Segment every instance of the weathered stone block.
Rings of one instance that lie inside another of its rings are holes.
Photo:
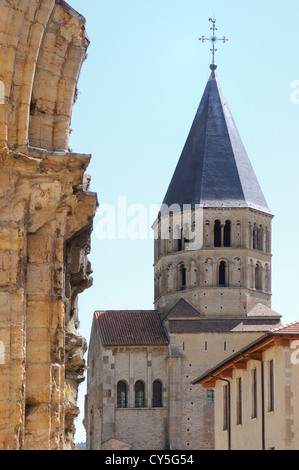
[[[13,259],[11,254],[9,253],[2,253],[4,252],[0,253],[0,284],[1,286],[5,286],[9,284],[16,284],[17,282],[18,273],[19,269],[19,260],[17,259]]]
[[[10,318],[10,302],[11,294],[7,292],[0,292],[0,328],[8,327],[8,323]]]
[[[2,169],[0,169],[0,195],[2,195],[7,191],[9,190],[10,186],[10,180],[9,173],[6,171]]]
[[[70,314],[74,312],[78,294],[69,280],[71,298],[66,297],[64,279],[68,269],[64,254],[66,240],[83,229],[87,231],[86,216],[90,230],[97,203],[95,195],[89,198],[94,207],[76,214],[84,184],[84,174],[91,156],[68,153],[68,147],[71,115],[75,88],[88,43],[83,20],[67,3],[53,0],[8,1],[0,0],[0,101],[0,328],[0,449],[60,449],[72,447],[74,410],[71,414],[64,405],[65,393],[65,349],[65,329],[74,330],[74,321],[70,324]],[[77,396],[77,371],[72,370],[71,393],[72,399]],[[68,412],[68,440],[65,434],[65,416]],[[73,45],[79,54],[73,57]],[[72,227],[71,233],[67,225]]]
[[[52,315],[51,311],[52,307],[49,301],[49,297],[45,296],[36,298],[36,296],[28,296],[27,301],[27,328],[49,328],[52,324]]]
[[[27,272],[27,285],[28,283],[27,291],[29,295],[38,294],[50,294],[51,292],[52,275],[51,264],[39,264],[37,265],[33,264],[29,264]],[[1,278],[1,271],[0,273],[0,280]]]
[[[51,369],[49,365],[45,364],[31,364],[27,366],[26,373],[26,399],[28,404],[33,405],[40,403],[51,403],[51,390],[50,386],[51,382]],[[43,427],[43,423],[41,421],[40,425]],[[45,408],[48,409],[48,404]]]
[[[26,337],[27,356],[26,359],[29,364],[40,363],[47,363],[51,362],[51,330],[44,328],[27,328]]]
[[[52,237],[40,236],[29,236],[28,239],[28,261],[31,263],[50,263],[52,259],[53,245],[53,241]]]

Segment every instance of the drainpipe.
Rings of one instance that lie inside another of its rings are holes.
[[[227,382],[228,386],[228,401],[227,405],[228,409],[228,433],[228,450],[231,450],[231,392],[230,385],[231,385],[229,380],[214,376],[210,374],[210,377],[214,379],[219,380],[226,382]]]
[[[258,361],[261,363],[261,392],[262,412],[262,450],[265,450],[265,408],[264,389],[264,364],[262,359],[259,359],[255,357],[248,356],[242,355],[242,357]]]

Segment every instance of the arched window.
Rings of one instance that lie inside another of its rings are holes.
[[[255,289],[260,290],[261,290],[261,268],[259,264],[256,264],[255,271]]]
[[[190,231],[189,224],[185,222],[182,234],[184,244],[184,248],[185,250],[188,246],[188,242],[190,241]]]
[[[205,223],[205,245],[206,247],[210,247],[210,222],[207,220]]]
[[[269,266],[267,263],[265,266],[265,291],[270,292],[271,290],[271,279]]]
[[[226,263],[225,261],[221,261],[219,265],[219,286],[225,286],[226,284]]]
[[[186,268],[182,263],[179,268],[179,286],[181,290],[184,290],[186,287]]]
[[[119,381],[117,384],[117,407],[120,408],[127,408],[127,386],[125,382],[123,381]]]
[[[137,381],[135,384],[135,408],[142,408],[145,406],[145,402],[144,383],[141,381]]]
[[[161,255],[162,254],[161,249],[161,223],[159,220],[158,229],[158,235],[156,241],[157,239],[156,252],[156,259],[158,259]]]
[[[224,247],[231,247],[231,223],[228,219],[225,223],[224,230]]]
[[[214,247],[221,247],[221,224],[220,220],[216,220],[214,224]]]
[[[252,248],[255,249],[257,248],[257,231],[256,224],[254,224],[253,229],[253,237],[252,242],[253,240],[253,244]]]
[[[257,228],[257,249],[261,251],[263,250],[263,229],[261,225]]]
[[[153,399],[152,406],[155,407],[162,407],[162,384],[159,380],[155,380],[153,383]]]
[[[174,240],[176,241],[175,246],[175,251],[182,251],[183,249],[183,229],[178,225],[176,225],[174,231]]]

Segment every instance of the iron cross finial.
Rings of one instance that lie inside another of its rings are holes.
[[[215,27],[216,19],[209,18],[209,19],[213,24],[212,28],[209,29],[213,32],[212,37],[206,38],[203,36],[198,39],[204,43],[207,40],[211,42],[213,46],[211,50],[212,54],[212,63],[210,66],[211,70],[216,70],[217,66],[215,63],[215,52],[217,52],[217,50],[215,47],[215,43],[220,40],[224,43],[229,40],[224,35],[223,38],[219,39],[216,35],[216,31],[219,29]]]

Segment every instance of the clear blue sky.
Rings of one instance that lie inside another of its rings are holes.
[[[79,81],[79,96],[74,108],[70,146],[74,152],[92,153],[92,161],[88,170],[92,177],[91,190],[97,191],[100,204],[111,204],[117,209],[118,197],[126,197],[127,206],[138,203],[149,209],[150,205],[161,203],[177,163],[210,73],[211,56],[208,43],[203,44],[197,40],[202,35],[209,36],[211,24],[208,20],[215,14],[219,37],[226,36],[230,40],[227,44],[218,43],[216,61],[218,65],[217,73],[223,90],[269,206],[275,217],[273,223],[272,308],[282,314],[284,324],[299,319],[296,293],[298,278],[299,257],[297,244],[299,229],[298,215],[299,125],[299,81],[298,30],[299,0],[254,0],[248,1],[226,0],[146,0],[69,0],[70,4],[86,17],[88,34],[91,42]],[[94,286],[80,296],[80,334],[89,340],[93,311],[99,309],[153,309],[153,242],[149,236],[144,240],[117,239],[100,241],[94,230],[92,238],[92,251],[89,257],[93,267]],[[85,383],[80,386],[79,405],[82,411],[77,422],[76,441],[86,440],[82,424]],[[152,221],[149,216],[148,227]],[[95,227],[99,220],[96,216]]]

